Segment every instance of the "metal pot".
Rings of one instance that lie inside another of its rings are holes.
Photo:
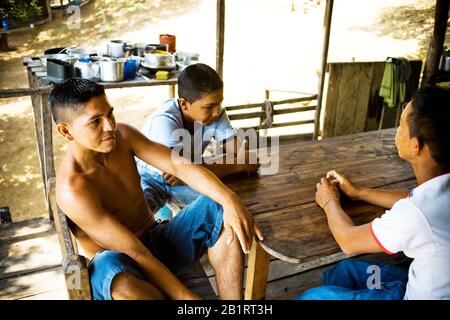
[[[97,55],[97,50],[96,50],[92,48],[80,48],[74,47],[76,48],[68,48],[67,51],[68,54],[82,58]]]
[[[64,54],[45,54],[45,55],[40,57],[40,60],[43,66],[47,67],[47,60],[56,60],[63,61],[68,63],[73,64],[78,60],[78,57],[62,53]]]
[[[144,56],[146,44],[142,43],[137,43],[135,44],[134,44],[131,51],[133,55],[138,57],[142,57]]]
[[[112,40],[107,43],[107,52],[108,56],[114,57],[117,58],[125,57],[126,47],[130,46],[129,41],[121,40]]]
[[[166,44],[147,44],[145,47],[145,53],[150,53],[154,50],[168,51],[168,45]]]
[[[101,81],[109,82],[113,82],[122,81],[124,78],[124,68],[125,62],[124,58],[119,60],[101,60],[100,63],[100,77]]]
[[[61,60],[49,59],[47,62],[47,76],[50,83],[60,83],[66,80],[75,76],[75,72],[73,63],[66,62]]]
[[[171,68],[175,67],[175,60],[174,56],[168,53],[169,54],[149,53],[145,53],[144,57],[144,61],[145,65],[144,66],[157,69],[158,68]]]

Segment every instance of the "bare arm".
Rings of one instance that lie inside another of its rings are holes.
[[[233,174],[241,172],[246,172],[249,174],[257,171],[260,165],[255,153],[255,157],[251,157],[250,153],[252,152],[248,150],[248,144],[246,140],[242,141],[237,137],[234,138],[223,145],[224,150],[225,154],[221,156],[220,161],[214,161],[218,163],[207,164],[209,163],[203,163],[202,165],[213,173],[219,178],[227,176]],[[228,158],[233,158],[232,163],[227,163],[227,158],[227,154],[231,154]]]
[[[245,172],[249,174],[257,171],[260,165],[255,153],[254,157],[251,156],[251,151],[248,150],[248,144],[246,141],[242,142],[237,136],[223,145],[225,154],[219,156],[203,159],[202,166],[210,171],[219,178],[227,176],[241,172]],[[180,179],[165,172],[163,172],[163,178],[167,180],[170,185],[174,186],[184,184]]]
[[[389,209],[399,200],[408,196],[410,190],[385,190],[375,189],[371,188],[359,187],[353,184],[346,176],[339,173],[333,170],[327,173],[326,178],[332,183],[338,187],[341,191],[349,197],[354,200],[359,200],[367,202],[374,205]]]
[[[339,197],[339,193],[336,187],[325,178],[322,178],[320,183],[317,183],[316,201],[324,210],[326,214],[329,227],[336,241],[344,253],[349,254],[371,253],[382,252],[382,250],[373,237],[370,228],[370,224],[365,224],[360,226],[356,226],[348,215],[345,213],[340,204]]]
[[[95,189],[87,182],[81,178],[73,178],[69,183],[57,189],[57,196],[58,204],[61,208],[70,218],[75,223],[88,235],[88,237],[105,249],[125,253],[137,262],[143,272],[146,279],[155,285],[171,299],[198,299],[198,297],[187,289],[163,264],[159,262],[141,242],[138,238],[108,212],[104,210]]]
[[[144,161],[165,172],[177,177],[197,191],[208,196],[213,200],[222,205],[224,212],[224,228],[228,233],[230,244],[234,237],[235,232],[244,252],[248,253],[255,233],[262,241],[262,233],[255,221],[237,195],[227,187],[213,174],[208,170],[199,165],[195,165],[173,152],[168,148],[162,145],[149,140],[137,130],[125,125],[127,138],[135,155]]]

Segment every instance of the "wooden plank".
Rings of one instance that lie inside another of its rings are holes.
[[[92,299],[89,275],[87,265],[87,259],[82,256],[73,254],[75,255],[69,255],[64,257],[63,262],[63,271],[66,284],[67,292],[69,300],[90,300]]]
[[[0,278],[6,278],[14,275],[15,274],[23,274],[38,269],[52,268],[53,267],[61,264],[62,257],[59,251],[59,246],[56,235],[54,232],[52,234],[35,238],[21,240],[20,237],[14,242],[0,242]]]
[[[40,165],[40,170],[43,183],[44,197],[46,196],[45,185],[46,185],[45,170],[45,166],[44,149],[42,137],[43,130],[42,129],[42,115],[40,99],[40,95],[32,95],[31,97],[33,112],[33,116],[35,128],[35,134],[37,146]],[[28,68],[28,77],[30,88],[38,88],[38,80]]]
[[[55,189],[56,179],[55,177],[51,177],[48,182],[49,198],[49,202],[53,212],[54,212],[54,219],[55,227],[58,237],[61,253],[63,257],[73,255],[78,253],[77,244],[72,235],[65,215],[58,207],[56,201],[56,196]]]
[[[220,77],[223,78],[223,68],[224,52],[225,30],[225,0],[217,0],[216,5],[216,70]]]
[[[52,117],[50,109],[49,99],[49,95],[41,95],[41,105],[42,137],[44,161],[44,172],[45,182],[44,189],[46,193],[45,202],[47,207],[47,211],[51,221],[53,218],[53,213],[52,208],[48,200],[48,189],[47,182],[51,177],[55,177],[54,157],[53,150],[52,125]]]
[[[55,231],[52,222],[48,218],[41,217],[28,220],[21,221],[6,225],[0,225],[0,243],[18,241],[37,236],[41,234],[45,234],[50,233]]]
[[[266,212],[303,204],[313,201],[315,192],[314,187],[317,182],[330,170],[335,169],[344,174],[348,175],[353,181],[359,185],[371,188],[385,186],[395,182],[412,179],[414,175],[410,166],[406,163],[397,159],[374,159],[376,160],[355,161],[350,163],[345,161],[333,163],[328,162],[300,165],[294,167],[290,173],[261,177],[251,177],[243,181],[239,184],[227,184],[233,191],[240,195],[240,197],[252,214],[257,215]]]
[[[329,45],[330,37],[332,16],[334,0],[326,0],[326,7],[324,19],[324,36],[321,68],[319,86],[318,93],[317,110],[315,116],[315,122],[313,138],[314,140],[318,140],[320,125],[320,118],[322,105],[325,77],[327,62]]]
[[[355,133],[353,131],[353,127],[357,105],[356,106],[359,88],[359,80],[357,75],[360,73],[361,68],[361,64],[340,64],[343,67],[339,90],[339,99],[337,104],[336,119],[334,134],[335,136]]]
[[[367,132],[378,129],[382,106],[383,108],[383,99],[379,96],[379,92],[384,71],[385,66],[384,62],[373,62],[373,69],[372,73],[370,94],[368,103],[366,124],[365,128]]]
[[[309,203],[299,206],[294,206],[281,209],[262,215],[256,216],[256,220],[263,232],[264,236],[264,248],[270,248],[270,253],[278,258],[294,263],[301,263],[325,256],[340,252],[340,249],[334,239],[328,227],[326,216],[321,208],[314,203]],[[350,201],[343,199],[342,203],[344,211],[351,217],[356,225],[359,225],[370,222],[385,212],[382,208],[364,203]],[[410,180],[407,185],[411,186],[414,184],[414,180]],[[295,246],[291,245],[295,242]]]
[[[339,91],[342,73],[342,69],[339,65],[335,64],[329,64],[329,76],[327,96],[325,108],[324,121],[322,136],[325,138],[334,136],[334,132],[336,121],[337,102],[339,101]]]
[[[358,76],[359,80],[359,86],[357,94],[356,106],[355,115],[352,133],[364,132],[366,127],[366,120],[368,111],[368,107],[370,95],[371,84],[372,74],[373,76],[374,63],[367,64],[361,65],[360,71]]]
[[[308,106],[306,107],[297,107],[285,109],[274,109],[273,111],[273,115],[289,114],[293,113],[309,111],[316,110],[317,106]]]
[[[265,298],[267,278],[268,274],[269,266],[269,254],[260,246],[258,241],[254,237],[248,259],[248,267],[246,276],[245,287],[245,291],[244,300],[260,300]]]
[[[67,300],[67,295],[64,289],[65,285],[61,267],[59,266],[54,268],[30,274],[24,276],[12,277],[0,280],[0,300],[11,299],[23,299],[54,291],[61,293],[60,299]]]

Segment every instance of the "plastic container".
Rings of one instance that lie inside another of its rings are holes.
[[[124,69],[124,79],[127,80],[131,80],[135,78],[136,77],[136,73],[138,66],[138,61],[134,59],[128,59],[125,64]]]
[[[2,21],[2,25],[3,29],[8,30],[10,29],[10,24],[8,19],[3,19]]]
[[[98,62],[94,62],[89,58],[80,58],[74,65],[76,76],[78,76],[85,79],[92,80],[96,80],[99,78],[100,74],[100,67]]]
[[[176,50],[176,36],[174,35],[166,34],[162,34],[159,36],[160,44],[165,44],[168,46],[168,50],[170,53],[174,53]]]

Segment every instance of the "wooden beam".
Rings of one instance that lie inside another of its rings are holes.
[[[425,65],[421,87],[424,87],[436,84],[436,77],[438,70],[440,58],[442,54],[445,38],[447,26],[447,22],[449,15],[449,8],[450,0],[436,0],[435,19],[433,35],[430,44]]]
[[[329,45],[329,41],[331,28],[331,23],[333,7],[334,0],[326,0],[325,18],[324,25],[325,30],[324,35],[324,41],[322,59],[321,71],[319,85],[317,103],[317,108],[315,118],[315,122],[313,140],[317,140],[319,134],[320,124],[320,117],[322,102],[324,83],[327,61]]]
[[[252,244],[251,250],[248,259],[248,267],[246,276],[245,291],[245,300],[261,300],[265,298],[268,274],[269,268],[270,256],[260,245],[254,237]]]
[[[216,34],[216,71],[223,80],[223,69],[224,47],[225,23],[225,0],[217,0],[217,11]]]

